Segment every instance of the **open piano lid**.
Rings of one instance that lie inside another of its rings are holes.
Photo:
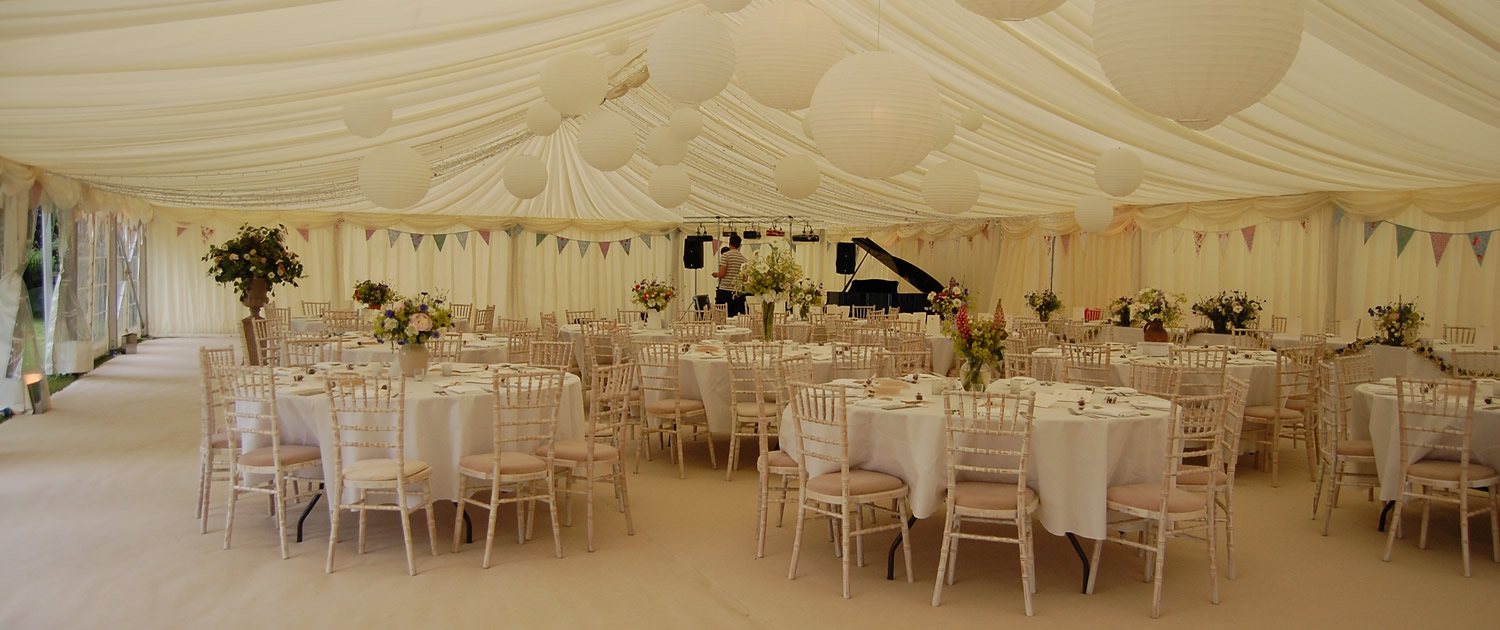
[[[868,238],[854,238],[853,242],[914,287],[923,294],[942,291],[946,286],[915,265],[903,259],[893,255]]]

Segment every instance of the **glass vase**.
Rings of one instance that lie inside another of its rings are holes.
[[[960,386],[966,391],[973,392],[985,392],[989,384],[989,375],[983,363],[970,359],[965,359],[959,369]]]
[[[427,371],[430,357],[428,349],[422,344],[410,343],[399,347],[399,363],[403,376],[412,377],[425,374]]]
[[[770,301],[766,301],[761,303],[762,312],[763,340],[769,342],[774,340],[774,323],[775,303]]]

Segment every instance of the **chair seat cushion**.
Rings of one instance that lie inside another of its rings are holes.
[[[1244,418],[1255,418],[1272,419],[1276,417],[1277,407],[1273,406],[1250,406],[1245,409]],[[1280,408],[1280,417],[1284,419],[1301,419],[1302,413],[1296,410],[1287,408]]]
[[[790,455],[783,451],[779,450],[775,450],[760,456],[757,461],[757,469],[767,465],[773,468],[798,468],[798,463]]]
[[[639,402],[642,398],[642,391],[638,389],[633,389],[629,391],[629,392],[627,397],[629,401]]]
[[[1408,468],[1408,476],[1436,480],[1458,482],[1463,468],[1462,463],[1457,461],[1437,460],[1421,460],[1412,464]],[[1468,477],[1471,482],[1496,477],[1497,473],[1496,469],[1484,465],[1469,463],[1468,468]]]
[[[321,459],[321,451],[316,446],[287,445],[283,444],[280,448],[281,462],[283,466],[317,460]],[[272,447],[266,446],[241,454],[238,459],[240,465],[256,467],[270,467],[275,465]]]
[[[1339,440],[1337,451],[1339,455],[1366,457],[1375,457],[1374,449],[1372,441],[1368,440]]]
[[[906,485],[900,478],[882,473],[860,469],[851,469],[849,476],[850,496],[881,493],[901,489]],[[826,495],[841,495],[841,481],[839,473],[830,473],[809,480],[805,487],[810,491]]]
[[[702,412],[705,408],[703,402],[697,400],[672,398],[659,400],[644,404],[644,411],[649,414],[658,415],[670,415]]]
[[[1199,467],[1194,470],[1180,474],[1178,478],[1178,484],[1185,486],[1220,486],[1228,483],[1228,474],[1221,469],[1217,470],[1211,470],[1206,467]]]
[[[506,475],[513,475],[544,472],[546,468],[546,460],[531,454],[518,452],[501,452],[499,474]],[[494,453],[484,453],[462,457],[459,462],[460,468],[489,474],[494,468]]]
[[[534,451],[535,456],[545,458],[550,452],[558,460],[563,460],[573,462],[582,462],[586,460],[589,446],[589,442],[582,440],[564,440],[541,446]],[[599,462],[613,461],[619,458],[618,450],[614,447],[606,444],[594,443],[594,461]]]
[[[1287,409],[1303,412],[1311,406],[1309,398],[1298,396],[1289,398],[1286,405]]]
[[[355,481],[396,481],[400,463],[394,459],[369,459],[353,462],[345,465],[343,469],[343,477],[348,480]],[[403,476],[409,478],[430,470],[430,466],[424,461],[408,459],[404,463],[405,467]]]
[[[1016,483],[965,481],[956,483],[953,495],[958,506],[974,509],[1015,511],[1019,504]],[[1029,506],[1036,498],[1036,493],[1028,487],[1024,491],[1022,497]]]
[[[774,403],[739,402],[734,405],[734,415],[743,418],[756,418],[760,417],[771,418],[777,417],[778,409]]]
[[[211,436],[210,441],[211,448],[227,448],[229,444],[229,436],[227,432],[220,432]]]
[[[1159,511],[1161,503],[1161,485],[1157,483],[1147,483],[1109,487],[1106,497],[1108,501],[1143,510]],[[1205,509],[1206,505],[1204,496],[1180,489],[1174,488],[1168,497],[1167,506],[1168,513],[1185,513]]]

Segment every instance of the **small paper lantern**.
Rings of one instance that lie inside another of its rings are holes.
[[[1126,148],[1115,148],[1104,151],[1096,162],[1095,173],[1095,180],[1101,191],[1111,196],[1122,197],[1133,193],[1142,183],[1144,172],[1142,161],[1136,153]]]
[[[736,81],[757,102],[776,109],[796,110],[808,107],[815,87],[826,71],[846,55],[839,27],[822,11],[806,3],[782,0],[757,11],[741,24],[736,42]]]
[[[651,176],[648,186],[648,192],[652,199],[665,208],[674,208],[687,201],[691,192],[691,181],[685,169],[679,165],[659,166]]]
[[[661,126],[652,129],[647,135],[644,146],[646,155],[658,165],[670,165],[680,163],[686,155],[688,150],[687,144],[677,136],[675,132],[668,126]]]
[[[745,7],[749,2],[749,0],[703,0],[703,4],[713,11],[724,13],[731,13],[739,10]]]
[[[949,161],[930,169],[925,176],[921,185],[921,191],[924,201],[937,212],[953,215],[960,214],[972,208],[977,201],[980,191],[980,183],[976,170],[965,162]]]
[[[811,117],[804,115],[801,122],[801,127],[804,137],[811,141],[815,140],[814,139],[811,126]]]
[[[1063,4],[1066,0],[958,0],[959,4],[970,11],[981,16],[996,20],[1015,21],[1024,20],[1043,15],[1056,9]]]
[[[546,136],[555,132],[561,123],[561,114],[547,102],[543,101],[534,104],[527,110],[526,123],[528,131],[534,135],[541,136]]]
[[[675,109],[669,120],[669,125],[675,134],[684,142],[691,140],[699,135],[703,124],[701,112],[690,106]]]
[[[582,115],[597,107],[604,99],[608,89],[605,67],[594,55],[580,51],[571,53],[552,59],[544,65],[540,80],[540,88],[543,96],[559,113],[571,115]]]
[[[984,115],[980,110],[972,108],[967,110],[961,115],[960,124],[964,129],[971,131],[976,131],[982,127],[984,123]]]
[[[819,151],[836,166],[854,175],[870,178],[889,177],[911,169],[931,151],[940,116],[938,90],[931,77],[906,58],[890,52],[872,51],[847,57],[828,71],[817,86],[809,112]]]
[[[513,195],[520,199],[531,199],[538,196],[545,189],[548,178],[548,173],[544,164],[540,158],[532,155],[521,154],[513,156],[506,164],[503,174],[503,178],[506,189]]]
[[[607,40],[605,44],[605,49],[608,54],[616,56],[624,55],[628,52],[630,41],[629,37],[624,35],[620,35]]]
[[[420,153],[409,147],[397,143],[376,148],[362,159],[358,171],[358,184],[366,199],[379,206],[390,209],[405,209],[415,205],[423,199],[428,192],[433,174],[429,165]]]
[[[933,150],[938,151],[943,149],[951,143],[954,137],[955,131],[955,126],[952,121],[946,116],[940,116],[938,124],[938,129],[934,143]]]
[[[701,14],[677,13],[661,22],[651,36],[646,53],[646,60],[652,81],[665,95],[685,103],[699,103],[711,99],[722,91],[734,74],[735,64],[735,47],[733,37],[729,29],[717,20]]]
[[[1107,198],[1101,195],[1092,195],[1079,201],[1075,208],[1075,221],[1084,232],[1101,232],[1109,228],[1114,218],[1114,210],[1112,202]]]
[[[375,138],[388,129],[393,119],[392,105],[385,98],[375,98],[346,104],[343,108],[343,118],[347,128],[356,135],[367,138]]]
[[[614,171],[625,165],[636,152],[636,136],[634,127],[622,116],[609,110],[601,109],[587,116],[579,128],[577,140],[579,153],[585,162],[602,171]]]
[[[1120,0],[1095,3],[1092,31],[1095,52],[1109,82],[1127,100],[1146,111],[1203,130],[1263,99],[1281,80],[1296,57],[1302,39],[1304,12],[1301,0]]]
[[[804,154],[793,154],[785,157],[775,167],[774,178],[778,191],[788,198],[795,199],[802,199],[814,193],[820,184],[821,173],[817,164],[811,156]]]

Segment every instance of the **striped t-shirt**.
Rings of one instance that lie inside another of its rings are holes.
[[[720,257],[721,266],[725,266],[726,272],[719,280],[718,289],[740,292],[742,286],[741,269],[747,261],[744,255],[738,249],[731,249]]]

